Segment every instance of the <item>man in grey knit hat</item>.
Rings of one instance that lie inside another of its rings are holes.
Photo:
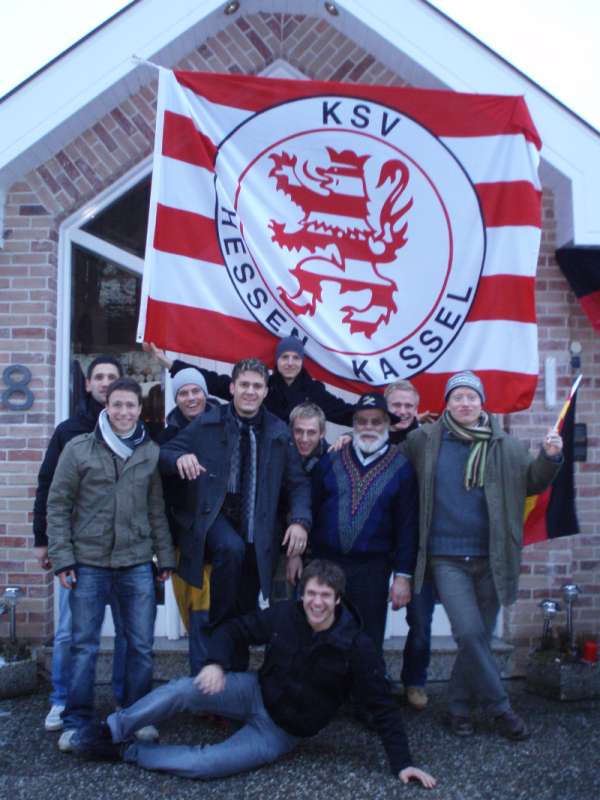
[[[526,739],[529,733],[525,722],[512,710],[491,651],[490,642],[500,605],[510,605],[516,601],[520,567],[525,497],[543,491],[555,477],[561,465],[562,440],[555,429],[548,431],[537,457],[532,457],[523,444],[502,431],[496,418],[484,410],[485,392],[481,379],[471,372],[461,372],[448,379],[445,392],[446,410],[435,423],[422,426],[410,434],[404,445],[406,453],[416,469],[419,483],[419,553],[414,579],[414,591],[418,592],[427,568],[433,574],[438,594],[450,620],[458,651],[448,687],[450,728],[457,736],[473,735],[472,705],[477,702],[492,719],[499,734],[513,740]]]

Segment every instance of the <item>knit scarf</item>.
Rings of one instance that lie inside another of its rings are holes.
[[[237,425],[239,433],[234,443],[231,459],[228,483],[228,492],[240,495],[241,503],[241,512],[242,534],[248,543],[252,543],[254,539],[254,529],[258,464],[257,453],[257,430],[263,422],[263,409],[254,417],[249,419],[239,417],[230,406],[231,413]]]
[[[126,461],[132,455],[135,448],[141,444],[145,440],[147,433],[143,422],[139,421],[131,434],[126,437],[120,437],[111,427],[108,415],[107,410],[103,409],[99,415],[98,422],[100,433],[105,443],[115,455]]]
[[[488,414],[482,411],[478,426],[472,427],[466,427],[457,422],[446,409],[443,414],[442,419],[445,426],[456,438],[471,444],[470,450],[466,465],[464,483],[467,491],[476,486],[483,488],[488,447],[492,434]]]

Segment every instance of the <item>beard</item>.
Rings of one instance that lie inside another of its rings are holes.
[[[386,444],[389,438],[389,430],[385,430],[383,433],[374,435],[372,432],[368,436],[364,433],[354,433],[354,438],[356,445],[362,453],[369,455],[374,453]]]

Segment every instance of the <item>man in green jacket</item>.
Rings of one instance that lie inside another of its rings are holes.
[[[471,711],[473,701],[477,701],[494,720],[500,734],[515,741],[529,736],[526,724],[511,708],[490,648],[490,642],[500,605],[510,605],[516,600],[520,567],[525,497],[543,491],[554,478],[562,462],[562,441],[556,430],[549,430],[537,458],[531,457],[524,445],[503,432],[495,418],[483,410],[486,395],[481,380],[471,372],[463,372],[450,377],[445,390],[446,409],[438,422],[424,425],[411,433],[405,443],[405,451],[416,470],[419,482],[419,551],[414,580],[414,591],[419,592],[426,569],[431,569],[439,596],[449,618],[459,650],[449,683],[449,725],[456,735],[467,736],[474,732]]]
[[[153,554],[158,557],[159,580],[166,581],[175,565],[175,556],[164,508],[161,480],[157,468],[159,448],[150,439],[140,417],[142,407],[140,385],[130,378],[119,378],[108,387],[106,409],[101,411],[95,431],[74,438],[63,450],[51,486],[47,503],[49,556],[62,586],[69,591],[72,616],[72,671],[63,719],[65,730],[58,743],[62,751],[72,750],[73,737],[93,716],[95,668],[105,607],[111,596],[115,597],[120,609],[127,645],[124,706],[130,705],[151,690],[153,634],[155,614],[155,595],[152,562]]]

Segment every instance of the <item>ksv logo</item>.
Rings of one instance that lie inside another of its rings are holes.
[[[222,143],[217,159],[217,222],[221,246],[229,275],[247,309],[268,330],[282,336],[294,331],[306,341],[307,352],[333,373],[377,384],[422,372],[446,351],[461,329],[474,298],[485,255],[485,234],[477,197],[466,172],[443,143],[415,121],[385,106],[352,98],[317,98],[290,101],[249,118]]]

